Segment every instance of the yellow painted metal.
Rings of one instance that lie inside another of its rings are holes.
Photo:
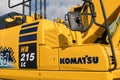
[[[57,79],[61,80],[65,79],[74,80],[82,79],[84,80],[91,79],[95,80],[96,79],[100,80],[97,78],[102,76],[105,77],[101,79],[106,80],[112,80],[112,79],[109,72],[83,72],[84,70],[89,71],[109,71],[107,70],[111,67],[110,66],[107,54],[102,46],[98,45],[92,45],[94,44],[88,45],[75,46],[78,44],[72,43],[72,40],[77,40],[75,36],[76,33],[77,35],[77,32],[73,32],[71,31],[66,27],[62,24],[60,24],[46,20],[42,19],[44,20],[40,20],[41,24],[39,24],[39,27],[38,34],[41,34],[41,36],[38,35],[38,39],[37,41],[38,45],[37,62],[38,69],[36,70],[32,70],[28,69],[24,70],[25,69],[19,69],[18,64],[18,42],[19,36],[20,26],[8,28],[0,31],[5,31],[5,35],[3,38],[3,46],[5,46],[12,47],[14,51],[15,54],[14,54],[16,61],[15,67],[14,70],[4,69],[1,70],[0,73],[1,78],[10,79],[18,79],[31,80],[36,79],[34,80],[43,79],[53,80]],[[98,56],[100,60],[99,64],[93,64],[69,65],[65,65],[59,64],[59,58],[72,57],[83,57],[87,55],[90,56]],[[46,23],[50,24],[52,25],[46,25]],[[90,76],[85,77],[83,76],[88,75]],[[78,38],[79,40],[80,42],[81,38]],[[2,73],[3,70],[5,74]],[[94,75],[95,77],[90,77]],[[64,71],[59,71],[59,70],[63,70]],[[77,71],[78,69],[78,72],[74,72],[75,71]],[[14,32],[14,34],[10,34]],[[67,71],[70,70],[71,72]],[[63,77],[61,76],[66,75]],[[72,72],[71,70],[72,70],[74,71]],[[44,32],[39,32],[42,31]],[[42,37],[42,41],[41,39]],[[93,51],[94,49],[94,53]],[[44,71],[45,69],[45,73]],[[79,35],[80,37],[80,34]],[[70,46],[72,47],[69,47]],[[54,76],[55,75],[57,76]],[[79,76],[80,75],[82,76]]]
[[[111,64],[113,62],[112,59],[111,55],[112,57],[112,55],[110,46],[106,45],[104,45],[104,47],[106,51],[107,55],[109,55],[108,58],[109,56],[108,60],[109,59],[111,65],[110,66],[110,68],[113,68],[114,64]],[[120,62],[119,64],[120,60],[120,50],[117,48],[115,48],[115,52],[117,63],[117,68],[119,72],[120,66]]]
[[[8,49],[9,47],[9,50],[13,50],[14,53],[13,54],[16,60],[16,63],[15,64],[11,64],[16,68],[14,69],[18,69],[18,63],[19,65],[18,56],[18,44],[19,36],[20,26],[15,26],[17,27],[13,27],[2,30],[5,31],[3,39],[3,45],[1,45],[2,47]]]
[[[74,71],[41,71],[37,70],[39,71],[33,70],[8,70],[10,71],[4,70],[0,70],[0,77],[6,79],[21,80],[101,80],[102,77],[102,80],[112,80],[111,74],[112,75],[110,72],[90,72],[76,71],[78,72]]]
[[[74,80],[80,80],[78,79],[85,80],[91,79],[96,80],[100,80],[97,78],[102,77],[102,80],[113,80],[111,75],[115,74],[114,73],[112,74],[108,71],[110,68],[110,57],[109,59],[110,54],[106,51],[111,49],[105,49],[104,46],[97,44],[82,44],[81,33],[72,31],[67,27],[65,25],[47,20],[43,19],[40,20],[36,21],[37,23],[38,21],[41,23],[37,25],[39,26],[37,33],[37,34],[41,34],[37,36],[37,67],[39,68],[35,69],[21,69],[18,67],[19,63],[18,54],[19,50],[17,49],[19,48],[18,45],[19,36],[23,36],[25,35],[19,34],[21,27],[22,26],[19,26],[8,28],[1,30],[0,29],[1,34],[0,35],[3,35],[3,31],[5,32],[3,38],[3,46],[5,46],[12,47],[14,51],[14,55],[16,60],[16,64],[14,64],[15,68],[10,69],[0,69],[0,78],[9,79],[34,80],[40,80],[38,79],[45,80],[61,80],[65,79]],[[72,58],[77,57],[75,58],[82,57],[87,57],[85,56],[95,57],[99,57],[99,63],[97,64],[60,64],[60,58]],[[33,42],[24,42],[22,43],[19,44],[26,44],[31,43]],[[31,33],[27,33],[26,35],[33,34]],[[28,28],[24,28],[21,30],[24,30]],[[31,26],[31,28],[34,28],[34,26]],[[77,42],[73,42],[74,39]],[[117,59],[119,59],[119,54]],[[84,76],[88,75],[87,76],[87,77]],[[52,24],[50,25],[47,24]],[[14,30],[14,35],[13,33]],[[3,73],[4,71],[4,75]]]
[[[3,29],[0,30],[0,47],[7,48],[12,48],[13,52],[14,52],[13,57],[14,55],[16,62],[11,64],[15,67],[9,68],[0,68],[0,78],[4,79],[25,80],[115,80],[120,79],[120,52],[120,48],[118,48],[119,37],[117,37],[119,32],[119,25],[113,37],[113,42],[115,46],[115,50],[117,61],[117,69],[114,71],[109,71],[109,69],[113,67],[110,47],[109,45],[99,44],[100,43],[96,44],[94,42],[104,31],[104,29],[100,28],[97,26],[93,25],[91,29],[87,32],[85,33],[81,33],[77,31],[71,31],[68,26],[65,25],[60,23],[55,22],[45,19],[40,19],[38,14],[38,20],[34,20],[34,16],[27,16],[26,19],[26,23],[19,25]],[[25,68],[23,69],[19,67],[20,63],[19,60],[21,56],[19,56],[19,45],[27,44],[31,44],[32,43],[37,43],[36,48],[37,46],[37,53],[36,51],[37,57],[37,61],[36,59],[37,64],[37,68],[35,69],[29,68]],[[119,10],[120,2],[119,0],[104,0],[105,8],[107,12],[107,17],[110,22],[109,24],[111,24],[117,18]],[[93,0],[94,5],[95,3],[95,8],[97,15],[97,22],[100,22],[102,25],[104,22],[102,16],[99,0]],[[20,38],[20,37],[30,35],[32,34],[37,34],[37,40],[35,41],[19,42]],[[38,25],[37,29],[38,28],[36,32],[31,32],[24,34],[20,34],[20,31],[25,30],[30,28],[34,28]],[[22,26],[27,24],[36,23],[34,22],[38,22],[40,23],[33,26],[31,26],[22,28]],[[73,11],[73,8],[70,10]],[[114,17],[112,16],[117,15]],[[89,43],[91,44],[86,44]]]
[[[105,8],[107,17],[109,24],[109,25],[114,21],[115,21],[120,11],[120,0],[103,0],[103,1]],[[103,28],[99,27],[94,24],[93,24],[91,29],[87,32],[82,34],[83,39],[83,43],[91,43],[95,41],[101,34],[104,34],[102,33],[106,30]],[[95,4],[96,17],[96,21],[99,23],[104,24],[104,19],[102,14],[102,10],[101,9],[99,0],[93,0],[94,6]]]
[[[49,47],[54,48],[61,47],[65,47],[75,45],[80,45],[82,44],[81,33],[72,31],[66,26],[62,24],[58,23],[43,19],[41,19],[40,22],[42,24],[38,25],[41,27],[38,29],[38,35],[39,33],[38,38],[39,44],[41,45],[45,44]],[[73,43],[73,40],[77,41],[75,42],[77,43]],[[40,37],[42,38],[39,38]]]
[[[119,80],[120,76],[119,77],[120,71],[120,70],[116,70],[112,72],[112,76],[114,79]]]
[[[108,71],[110,67],[109,64],[110,66],[109,62],[110,63],[108,59],[109,56],[108,55],[106,52],[106,50],[100,45],[88,44],[90,45],[85,45],[70,47],[64,49],[60,49],[59,56],[60,54],[59,58],[77,58],[77,59],[81,57],[82,57],[82,61],[81,62],[80,64],[75,64],[77,63],[72,62],[72,64],[69,63],[69,64],[60,64],[60,70],[73,70],[78,71],[76,70],[80,71],[78,70],[87,71]],[[89,61],[88,61],[90,58],[90,56],[92,60],[94,56],[94,60],[96,61],[95,65],[94,63],[89,63]],[[83,59],[83,58],[85,58],[85,62]],[[98,60],[96,59],[98,56]],[[94,49],[94,53],[93,51]],[[65,62],[67,63],[67,61]]]
[[[2,46],[3,44],[3,39],[5,34],[5,30],[0,30],[0,36],[1,34],[0,42]]]
[[[49,70],[47,71],[54,70],[59,70],[59,59],[58,58],[59,56],[57,47],[56,49],[52,49],[46,46],[40,46],[39,49],[40,54],[41,52],[40,57],[40,70]]]

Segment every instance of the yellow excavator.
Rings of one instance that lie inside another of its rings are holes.
[[[120,33],[119,35],[120,27],[120,0],[83,0],[84,4],[71,7],[69,12],[65,16],[65,20],[60,19],[62,18],[57,18],[53,21],[46,19],[46,0],[42,1],[43,0],[24,0],[16,5],[11,5],[11,0],[8,0],[8,7],[13,8],[22,5],[23,10],[22,13],[11,12],[0,17],[0,79],[5,80],[120,80]],[[31,4],[35,1],[35,12],[36,13],[32,14],[32,9]],[[29,10],[29,15],[26,15],[26,6]],[[40,13],[38,13],[38,6],[39,4]]]

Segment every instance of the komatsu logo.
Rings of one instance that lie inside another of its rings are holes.
[[[75,58],[77,57],[73,58],[60,58],[60,64],[98,64],[99,62],[99,57],[91,57],[87,55],[85,57],[81,57]]]

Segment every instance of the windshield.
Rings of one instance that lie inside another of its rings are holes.
[[[65,19],[64,18],[65,14],[69,11],[71,7],[76,5],[84,3],[81,1],[83,0],[46,0],[47,2],[47,6],[46,4],[47,10],[47,18],[51,20],[53,20],[58,17]],[[2,0],[0,3],[0,9],[1,7],[0,12],[0,16],[6,14],[10,12],[15,12],[22,13],[22,6],[14,7],[16,8],[9,9],[7,3],[8,5],[8,1],[6,0]],[[11,0],[11,5],[14,5],[22,2],[24,0]],[[35,10],[34,6],[35,8],[34,4],[35,6],[35,0],[32,0],[32,13],[34,13],[34,8]],[[25,12],[26,15],[29,14],[28,10],[29,12],[28,8],[24,8],[26,9]],[[37,10],[38,14],[40,11],[39,6],[37,6],[38,8],[38,12]],[[39,1],[41,0],[37,0]],[[39,2],[38,3],[39,5]]]

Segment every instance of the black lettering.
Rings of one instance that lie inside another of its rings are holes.
[[[65,64],[64,59],[65,58],[60,58],[60,64]]]
[[[77,63],[79,64],[82,64],[82,60],[79,56],[78,61]]]
[[[91,64],[92,62],[92,57],[88,57],[87,60],[88,58],[88,62],[86,63]]]
[[[96,64],[97,64],[99,60],[98,57],[93,57],[93,63]]]
[[[85,65],[86,63],[86,58],[84,57],[82,57],[82,60]]]
[[[99,58],[97,57],[89,57],[87,54],[85,57],[73,58],[60,58],[60,64],[93,64],[91,63],[96,64],[99,62]]]
[[[71,64],[77,64],[76,59],[77,58],[71,58]]]
[[[70,59],[68,58],[66,58],[65,61],[66,64],[69,64],[70,63]]]

